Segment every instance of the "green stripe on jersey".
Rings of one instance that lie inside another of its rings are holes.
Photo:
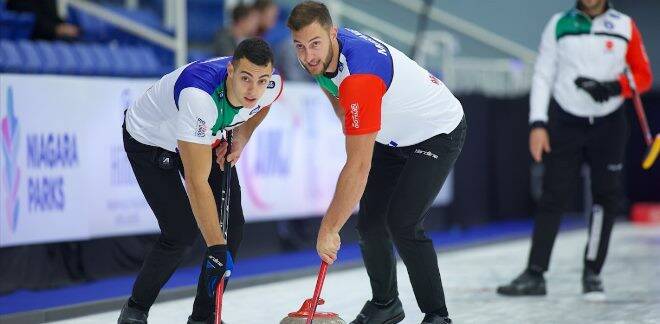
[[[320,76],[315,76],[315,78],[318,84],[324,89],[328,92],[336,97],[338,97],[338,88],[331,79],[323,75],[318,75]]]
[[[556,28],[556,39],[560,38],[567,35],[575,35],[588,34],[591,32],[592,22],[590,18],[582,13],[576,10],[571,10],[564,15],[557,23]]]
[[[226,127],[232,124],[234,117],[239,113],[239,109],[231,105],[228,100],[225,89],[225,84],[221,83],[215,90],[211,96],[213,100],[218,111],[218,117],[212,129],[212,135],[215,136],[217,132],[222,130]]]

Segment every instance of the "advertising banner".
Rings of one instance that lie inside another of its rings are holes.
[[[0,79],[0,198],[0,247],[48,242],[79,240],[101,237],[158,232],[157,223],[138,186],[123,148],[121,130],[123,111],[156,80],[112,78],[1,74]],[[239,175],[244,212],[247,222],[323,215],[331,200],[339,173],[345,160],[345,144],[340,123],[326,98],[317,85],[308,83],[287,83],[281,96],[271,109],[267,117],[257,129],[242,154],[237,169]],[[445,205],[451,201],[451,174],[443,190],[436,200],[436,205]]]

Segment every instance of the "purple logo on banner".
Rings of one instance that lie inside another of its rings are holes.
[[[12,232],[15,232],[17,224],[19,212],[19,206],[18,193],[20,174],[17,158],[18,154],[19,134],[19,128],[18,121],[14,113],[13,96],[13,92],[11,86],[7,90],[7,112],[6,116],[0,116],[0,121],[2,136],[2,152],[5,163],[3,172],[5,177],[2,200],[5,209],[7,222]]]

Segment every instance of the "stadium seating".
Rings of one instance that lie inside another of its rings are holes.
[[[84,74],[81,60],[77,57],[73,48],[74,47],[69,44],[61,42],[54,42],[50,44],[50,46],[54,52],[57,58],[61,73],[66,74]],[[90,60],[84,63],[89,66],[94,63]]]
[[[22,63],[22,72],[27,73],[44,73],[43,65],[44,65],[41,57],[37,50],[36,43],[28,40],[17,40],[17,46],[21,55]]]
[[[18,13],[1,9],[0,12],[0,39],[24,39],[29,37],[33,27],[35,18],[33,14],[27,13]]]
[[[135,77],[155,77],[167,72],[170,67],[162,65],[151,47],[127,45],[119,46],[115,44],[97,44],[33,41],[26,39],[17,40],[5,39],[0,39],[0,72],[84,75]]]
[[[121,30],[91,15],[75,10],[70,10],[69,20],[82,27],[83,32],[80,43],[34,41],[29,39],[35,20],[34,14],[13,12],[4,9],[4,4],[0,2],[0,73],[58,74],[100,76],[141,77],[156,77],[165,73],[171,68],[172,54],[162,55],[163,50]],[[160,18],[148,10],[129,11],[121,7],[110,7],[112,10],[151,27],[159,28]]]

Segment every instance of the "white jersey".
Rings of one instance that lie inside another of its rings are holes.
[[[397,49],[385,43],[347,28],[340,28],[338,35],[340,57],[336,74],[324,74],[315,78],[322,88],[339,99],[346,112],[344,131],[349,135],[378,131],[376,142],[393,146],[407,146],[419,143],[438,134],[449,133],[457,127],[464,115],[461,104],[443,83]]]
[[[576,8],[556,14],[550,19],[543,33],[535,68],[530,98],[530,122],[548,122],[548,105],[551,95],[562,108],[573,115],[581,117],[599,117],[607,115],[619,108],[626,97],[631,96],[631,87],[624,72],[629,66],[639,93],[649,89],[651,84],[651,71],[640,34],[631,18],[611,8],[602,14],[593,18]],[[621,96],[614,96],[602,103],[597,102],[585,91],[576,86],[575,81],[579,76],[601,81],[619,81],[622,91]]]
[[[142,144],[160,147],[173,152],[176,151],[177,140],[211,145],[221,138],[223,130],[229,130],[243,123],[263,108],[271,105],[279,96],[283,88],[281,76],[275,70],[265,92],[254,107],[233,107],[226,98],[226,89],[227,65],[231,63],[232,57],[222,57],[204,61],[191,63],[164,76],[151,87],[135,102],[128,109],[126,115],[126,129],[133,138]]]

